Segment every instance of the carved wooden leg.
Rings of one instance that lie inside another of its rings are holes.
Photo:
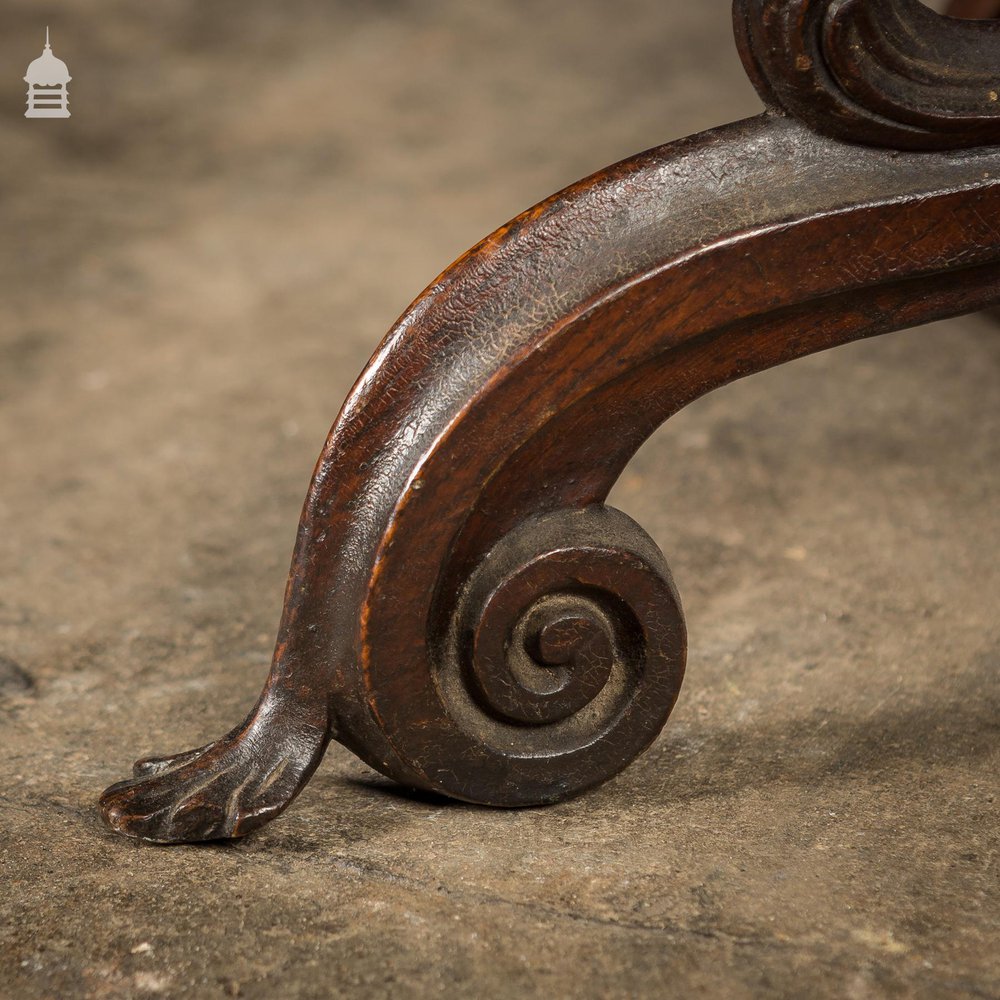
[[[280,811],[302,787],[332,737],[402,783],[481,803],[515,806],[557,801],[618,773],[656,737],[676,698],[684,669],[686,628],[663,556],[641,528],[603,502],[626,463],[653,429],[692,400],[734,379],[836,345],[1000,302],[1000,149],[996,30],[992,25],[944,18],[913,0],[737,0],[733,15],[744,61],[768,107],[764,114],[642,153],[571,186],[505,225],[446,270],[404,313],[356,384],[329,434],[303,509],[270,679],[249,720],[220,741],[184,756],[137,764],[136,776],[105,791],[101,809],[115,830],[157,842],[244,835]]]

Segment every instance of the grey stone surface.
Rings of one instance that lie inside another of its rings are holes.
[[[54,49],[72,71],[69,121],[25,121],[20,76],[40,48],[45,21],[33,2],[8,0],[0,40],[0,289],[0,996],[13,998],[638,997],[1000,997],[998,827],[1000,337],[988,318],[971,317],[840,349],[734,385],[692,406],[653,438],[626,472],[613,498],[663,545],[685,600],[692,642],[687,686],[661,740],[620,778],[583,798],[544,810],[497,812],[402,794],[336,746],[295,807],[260,834],[231,846],[151,848],[106,833],[93,808],[97,794],[142,752],[180,750],[226,731],[253,701],[267,666],[300,502],[325,432],[352,380],[396,314],[453,257],[515,212],[580,176],[639,149],[758,110],[730,41],[727,5],[636,0],[527,3],[397,2],[45,5]]]

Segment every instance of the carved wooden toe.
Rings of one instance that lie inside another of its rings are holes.
[[[116,828],[162,840],[236,835],[280,811],[312,771],[329,735],[404,784],[483,803],[514,806],[557,801],[617,774],[656,737],[676,698],[684,668],[686,627],[664,558],[638,525],[604,504],[613,483],[647,435],[689,402],[735,379],[838,344],[996,304],[1000,294],[1000,116],[997,25],[943,18],[913,0],[736,0],[734,18],[743,58],[768,107],[762,115],[652,149],[576,183],[508,223],[453,264],[417,299],[388,334],[345,402],[322,452],[303,509],[265,705],[255,718],[253,754],[243,756],[224,740],[191,757],[149,765],[143,778],[107,792],[106,815]],[[287,770],[267,785],[279,759]]]

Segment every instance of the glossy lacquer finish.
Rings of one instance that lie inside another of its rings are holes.
[[[638,525],[603,501],[642,440],[686,403],[737,378],[839,344],[1000,302],[1000,165],[998,104],[985,83],[999,54],[995,24],[942,18],[912,0],[825,3],[737,0],[734,14],[743,57],[768,106],[764,114],[639,154],[561,191],[486,238],[435,280],[391,330],[343,405],[316,468],[302,514],[270,676],[249,718],[221,740],[185,754],[139,761],[133,778],[105,791],[100,807],[114,830],[158,843],[245,835],[283,809],[302,788],[332,737],[405,785],[490,805],[517,806],[557,801],[615,775],[655,739],[674,704],[684,672],[686,633],[676,589],[660,551]]]

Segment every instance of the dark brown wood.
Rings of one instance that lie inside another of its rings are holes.
[[[743,63],[766,105],[788,111],[821,132],[846,140],[905,149],[950,149],[1000,143],[1000,21],[964,20],[935,13],[918,0],[735,0],[734,23]]]
[[[638,525],[603,501],[639,444],[672,413],[720,385],[811,352],[1000,302],[1000,149],[968,147],[974,139],[1000,139],[992,109],[967,106],[944,55],[955,42],[949,19],[919,14],[923,51],[931,53],[923,103],[915,105],[909,76],[857,105],[828,89],[809,98],[774,39],[793,41],[813,59],[818,31],[869,33],[906,22],[914,7],[873,3],[868,18],[829,21],[825,5],[737,0],[735,18],[743,54],[770,106],[764,114],[643,153],[587,178],[522,214],[461,257],[418,298],[388,334],[345,402],[320,457],[302,513],[271,672],[259,701],[245,722],[215,744],[174,757],[139,761],[133,778],[107,789],[100,804],[108,824],[122,833],[161,843],[245,835],[288,805],[316,767],[331,737],[401,783],[484,804],[518,806],[557,801],[617,774],[657,736],[676,698],[684,668],[686,627],[663,555]],[[857,96],[880,80],[868,60],[840,51],[838,86]],[[993,28],[974,37],[970,80],[997,55]],[[806,17],[811,35],[787,35],[796,11]],[[872,43],[876,64],[890,50]],[[833,5],[846,18],[857,5]]]
[[[949,16],[966,19],[987,19],[1000,17],[1000,0],[952,0],[947,5],[944,12]]]

